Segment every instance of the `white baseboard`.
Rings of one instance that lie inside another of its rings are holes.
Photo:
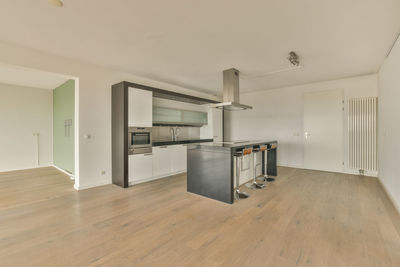
[[[378,172],[376,171],[365,171],[364,175],[362,176],[373,177],[378,177]],[[347,174],[360,175],[359,171],[358,170],[354,170],[346,169],[348,170],[344,170],[343,173]]]
[[[303,169],[303,167],[301,166],[286,164],[277,164],[278,167],[283,167],[294,168]]]
[[[172,173],[167,174],[169,175],[163,176],[157,176],[149,178],[136,181],[129,182],[129,185],[134,185],[143,183],[151,181],[165,178],[176,175],[184,173],[186,173],[186,170],[183,171]],[[107,185],[108,184],[112,184],[112,182],[110,181],[100,181],[102,182],[86,185],[81,185],[78,187],[75,183],[74,188],[77,190],[83,190],[99,186]]]
[[[79,191],[100,186],[111,184],[111,181],[107,181],[109,180],[105,181],[100,181],[100,182],[86,185],[82,185],[76,186],[78,185],[74,184],[74,188]]]
[[[71,180],[74,180],[74,175],[60,168],[53,164],[52,167],[53,167],[60,171],[69,176]]]
[[[186,170],[177,172],[171,173],[169,173],[169,174],[165,176],[166,175],[152,177],[135,181],[129,181],[129,185],[135,185],[139,184],[156,180],[165,178],[176,175],[184,173],[186,173]]]
[[[0,170],[0,172],[6,172],[21,171],[35,169],[45,168],[49,167],[53,167],[53,165],[51,164],[47,165],[45,165],[32,167],[24,168],[14,169],[10,169]]]
[[[382,181],[378,176],[378,180],[384,190],[386,194],[389,198],[396,210],[397,210],[398,214],[400,214],[400,207],[399,205],[395,200],[393,196]]]
[[[158,176],[140,180],[136,181],[129,182],[129,185],[134,185],[143,183],[151,181],[165,178],[176,175],[181,174],[186,172],[186,170],[183,171],[172,173],[167,174],[169,175],[163,176]],[[77,190],[83,190],[99,186],[107,185],[108,184],[112,184],[112,182],[110,181],[100,181],[102,182],[86,185],[81,185],[77,186],[75,183],[74,188]]]
[[[327,172],[339,173],[356,175],[360,175],[358,171],[359,170],[352,170],[348,169],[341,171],[323,170],[319,170],[306,168],[302,166],[298,166],[282,165],[278,165],[278,167],[285,167],[301,169],[311,170]],[[378,172],[376,171],[366,171],[363,176],[370,177],[378,177]]]

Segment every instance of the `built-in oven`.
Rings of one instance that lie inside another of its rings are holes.
[[[128,154],[136,154],[151,153],[152,151],[152,128],[150,127],[129,127],[128,130]]]

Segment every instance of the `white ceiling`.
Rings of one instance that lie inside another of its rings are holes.
[[[41,71],[29,69],[11,65],[5,64],[0,63],[0,83],[31,87],[37,88],[48,89],[54,89],[68,80],[69,78],[66,76],[58,74]]]
[[[241,91],[253,91],[377,72],[400,29],[400,0],[201,0],[172,0],[166,1],[112,0],[64,0],[64,8],[57,8],[49,4],[47,0],[2,0],[0,11],[0,40],[19,44],[66,57],[78,59],[115,68],[153,79],[207,92],[221,94],[222,70],[234,67],[242,72]],[[288,67],[287,53],[292,50],[298,52],[305,68],[259,78],[251,77]]]

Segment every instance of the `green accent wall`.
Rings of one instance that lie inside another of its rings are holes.
[[[74,110],[75,88],[75,80],[69,80],[53,90],[53,159],[54,165],[64,170],[74,174]]]

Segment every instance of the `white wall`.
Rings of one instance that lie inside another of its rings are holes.
[[[396,43],[391,53],[382,66],[379,73],[379,88],[378,111],[378,150],[379,160],[378,164],[379,172],[378,176],[400,212],[400,166],[399,162],[400,158],[400,76],[400,38]]]
[[[52,90],[4,84],[0,84],[0,171],[5,171],[32,168],[41,166],[48,166],[52,164],[53,155],[52,154],[52,148],[53,138],[52,134],[53,112],[53,92]],[[37,164],[37,149],[36,136],[32,135],[39,132],[39,166]]]
[[[250,93],[241,94],[240,99],[241,103],[253,106],[252,110],[230,112],[230,114],[227,119],[227,126],[232,134],[231,139],[264,139],[277,140],[279,143],[278,158],[278,165],[303,168],[303,145],[304,141],[303,120],[303,96],[304,92],[334,89],[344,89],[345,99],[355,97],[377,96],[377,74],[362,76],[351,78],[302,85]]]
[[[190,94],[195,96],[213,99],[217,99],[216,97],[179,87],[139,77],[111,69],[52,55],[35,50],[5,43],[0,43],[0,62],[10,64],[66,75],[79,78],[79,89],[77,97],[79,98],[79,125],[78,129],[79,133],[77,137],[79,146],[79,171],[76,175],[75,187],[80,189],[104,184],[111,184],[111,86],[116,83],[126,80],[131,82],[143,84],[177,92]],[[89,134],[93,137],[89,139],[84,139],[83,136]],[[106,172],[102,175],[102,171]]]

